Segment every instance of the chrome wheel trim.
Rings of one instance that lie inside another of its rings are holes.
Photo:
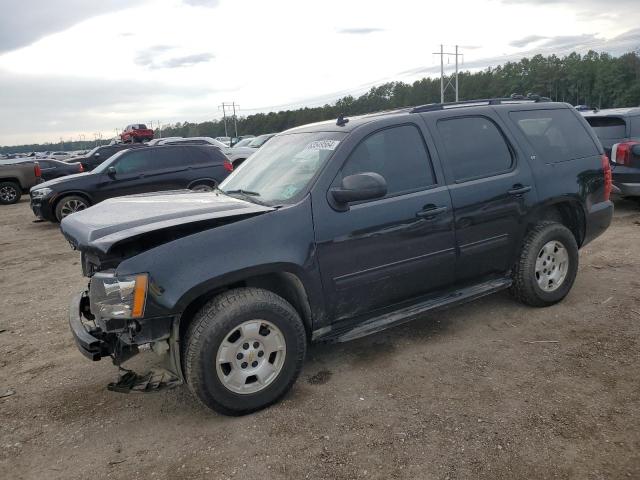
[[[557,240],[553,240],[546,243],[541,249],[536,259],[535,270],[535,276],[539,287],[546,292],[552,292],[558,289],[562,285],[566,278],[569,266],[569,255],[565,246]]]
[[[1,188],[0,189],[0,199],[1,199],[6,202],[11,202],[15,200],[17,196],[17,192],[15,188],[10,186],[5,186]]]
[[[61,218],[64,218],[69,215],[85,209],[88,207],[84,202],[75,199],[71,199],[64,202],[61,208]]]
[[[229,390],[238,394],[252,394],[263,390],[275,380],[281,371],[286,357],[286,344],[281,330],[272,323],[265,320],[256,319],[243,322],[228,332],[218,349],[215,360],[218,379]]]

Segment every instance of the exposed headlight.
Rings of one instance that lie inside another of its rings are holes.
[[[45,188],[33,189],[30,192],[30,193],[32,197],[37,197],[37,198],[46,196],[52,192],[52,189],[47,187],[43,187]]]
[[[89,298],[91,311],[95,315],[102,318],[119,318],[130,319],[142,317],[144,313],[148,284],[148,274],[142,274],[121,276],[117,277],[111,273],[100,272],[93,275],[90,284]]]

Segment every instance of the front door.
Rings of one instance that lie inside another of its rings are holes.
[[[383,176],[387,184],[387,194],[384,198],[352,204],[346,212],[332,209],[326,197],[314,197],[314,222],[319,262],[327,301],[334,321],[346,319],[426,294],[453,282],[455,257],[452,208],[449,194],[439,167],[432,162],[421,126],[415,123],[403,123],[369,133],[353,148],[333,182],[333,186],[339,185],[345,176],[366,172],[374,172]]]

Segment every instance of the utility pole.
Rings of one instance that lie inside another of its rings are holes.
[[[459,66],[458,57],[464,55],[460,53],[458,45],[455,46],[455,52],[444,52],[444,44],[440,44],[440,52],[433,52],[434,55],[439,55],[440,57],[441,74],[440,78],[441,94],[441,103],[444,103],[445,99],[445,93],[449,87],[454,90],[455,96],[455,101],[459,101],[459,93],[458,72]],[[455,60],[455,73],[452,75],[455,80],[454,85],[452,82],[452,78],[448,77],[445,77],[444,67],[444,57],[454,56]],[[446,85],[445,82],[445,78],[446,78]]]
[[[233,112],[233,119],[235,135],[236,139],[238,137],[236,107],[240,108],[240,105],[236,104],[234,100],[234,102],[223,102],[218,108],[222,108],[225,128],[225,136],[228,136],[227,128],[226,115],[226,108],[231,108]]]
[[[236,106],[240,107],[238,106],[240,105],[236,105],[235,102],[232,102],[233,114],[234,126],[235,134],[235,138],[239,137],[238,136],[237,124],[236,111]]]
[[[160,121],[158,120],[159,137],[160,138],[162,138],[162,129]]]
[[[223,112],[223,116],[225,132],[225,136],[228,136],[227,130],[226,111],[225,109],[226,105],[224,102],[217,108],[222,108]]]

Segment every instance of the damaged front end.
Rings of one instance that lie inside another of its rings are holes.
[[[69,324],[79,350],[89,359],[97,361],[104,357],[110,357],[114,365],[118,366],[122,374],[117,382],[107,385],[110,390],[122,392],[146,392],[175,387],[183,382],[180,368],[179,357],[177,345],[174,327],[177,323],[177,318],[172,316],[149,318],[144,318],[139,310],[139,295],[146,297],[145,280],[136,279],[132,281],[127,279],[116,288],[113,274],[101,272],[94,275],[91,280],[89,290],[75,296],[71,303],[69,313]],[[122,364],[143,350],[152,350],[159,358],[157,367],[141,375],[122,368]],[[112,301],[119,296],[120,302]],[[104,316],[105,311],[110,312],[109,316]],[[97,293],[103,289],[103,294]]]

